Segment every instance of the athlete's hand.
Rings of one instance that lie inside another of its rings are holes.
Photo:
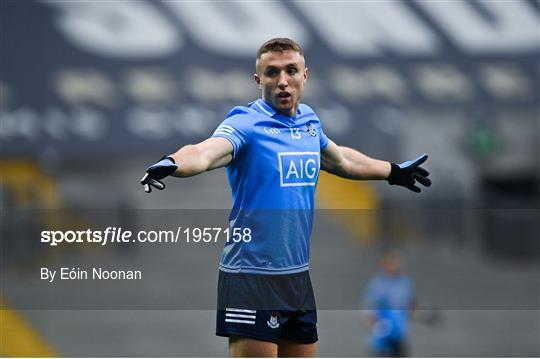
[[[419,166],[428,159],[428,155],[424,154],[414,160],[408,161],[399,164],[391,163],[391,172],[387,179],[390,185],[398,185],[403,186],[418,194],[422,190],[414,184],[417,182],[427,187],[431,186],[431,180],[427,178],[429,175],[429,171]]]
[[[159,190],[163,190],[165,188],[165,184],[162,182],[160,180],[174,173],[178,167],[175,163],[174,159],[169,156],[164,156],[161,160],[147,168],[146,173],[140,181],[144,188],[145,192],[150,193],[153,187]]]

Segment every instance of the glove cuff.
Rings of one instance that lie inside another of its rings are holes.
[[[401,169],[396,163],[391,163],[391,171],[389,175],[386,180],[391,185],[397,184],[397,180],[399,176]]]
[[[171,156],[163,156],[158,162],[163,160],[166,159],[170,160],[172,163],[176,164],[176,163],[173,157]]]
[[[163,156],[158,162],[151,166],[147,168],[147,173],[151,175],[152,178],[156,180],[160,180],[174,173],[179,167],[171,156]]]

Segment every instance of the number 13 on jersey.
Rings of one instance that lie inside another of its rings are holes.
[[[293,139],[297,140],[302,138],[302,136],[300,132],[299,128],[290,128],[290,134]]]

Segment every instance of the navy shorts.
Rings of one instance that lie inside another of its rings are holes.
[[[317,317],[314,294],[308,271],[294,274],[273,275],[225,273],[220,271],[218,283],[218,302],[216,335],[226,337],[235,336],[252,338],[277,343],[283,340],[306,344],[315,343],[318,339],[316,324]]]

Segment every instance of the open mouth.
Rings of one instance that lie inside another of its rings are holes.
[[[284,99],[288,98],[292,95],[291,94],[285,91],[283,91],[278,93],[278,97]]]

